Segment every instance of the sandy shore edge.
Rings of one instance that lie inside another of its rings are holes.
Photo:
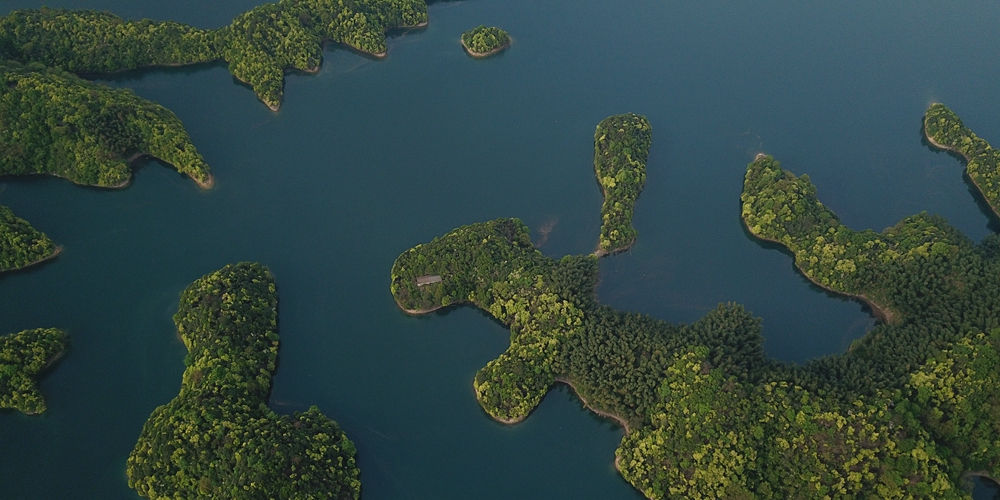
[[[55,250],[51,253],[45,256],[23,265],[15,268],[5,269],[0,269],[0,272],[12,271],[16,271],[24,269],[53,259],[63,252],[63,246],[56,246]]]
[[[500,52],[510,47],[512,43],[513,39],[509,37],[508,41],[504,44],[494,49],[487,52],[477,52],[472,49],[467,45],[463,39],[460,39],[461,45],[469,55],[475,58],[480,59],[485,58]]]

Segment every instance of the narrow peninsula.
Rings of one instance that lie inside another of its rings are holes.
[[[110,73],[156,66],[177,66],[219,61],[226,61],[233,76],[251,86],[259,99],[272,110],[278,110],[282,100],[284,75],[288,69],[314,73],[321,66],[323,46],[328,40],[376,57],[386,56],[386,31],[424,26],[427,22],[427,7],[424,0],[282,0],[259,6],[237,16],[230,25],[214,30],[205,30],[170,21],[127,21],[113,14],[88,10],[36,9],[15,11],[0,20],[0,58],[61,68],[79,74]]]
[[[865,300],[884,314],[875,328],[844,353],[796,365],[767,358],[762,348],[761,321],[737,304],[722,304],[691,325],[675,325],[643,315],[619,311],[596,301],[597,255],[548,258],[532,246],[527,227],[517,219],[502,219],[464,226],[400,254],[392,268],[391,291],[401,309],[418,312],[471,303],[510,327],[510,347],[476,374],[473,383],[480,406],[496,420],[510,424],[525,420],[555,382],[568,383],[594,413],[615,419],[627,429],[614,460],[623,477],[650,499],[779,498],[968,499],[961,480],[968,473],[1000,477],[1000,447],[994,445],[1000,422],[1000,237],[992,234],[977,245],[938,217],[918,213],[881,233],[848,229],[820,202],[808,177],[789,174],[771,156],[761,155],[747,167],[742,198],[742,218],[753,236],[788,247],[802,273],[828,290]],[[642,150],[630,147],[626,157],[637,161]]]
[[[0,409],[15,409],[29,415],[41,414],[47,408],[43,397],[37,386],[36,379],[41,372],[59,359],[67,347],[67,337],[62,331],[55,329],[34,329],[0,337]]]
[[[957,115],[943,104],[935,103],[926,112],[924,120],[924,133],[931,146],[961,155],[966,161],[966,172],[991,209],[996,217],[1000,218],[1000,151],[994,150],[988,142],[979,137],[964,125]]]
[[[511,45],[512,39],[506,31],[496,27],[488,27],[483,24],[473,29],[465,32],[461,35],[461,44],[468,54],[475,58],[485,58],[501,52]]]
[[[602,224],[598,248],[596,255],[600,256],[626,250],[633,245],[637,237],[637,232],[632,225],[634,206],[645,184],[646,174],[646,164],[651,144],[651,125],[645,116],[628,113],[609,117],[598,124],[595,134],[595,146],[594,167],[604,198],[601,212]]]
[[[192,283],[181,295],[179,311],[174,317],[178,332],[189,352],[178,397],[152,412],[126,465],[129,485],[145,498],[258,498],[281,499],[314,498],[356,500],[361,489],[353,444],[335,422],[323,415],[315,406],[303,413],[279,416],[268,408],[267,401],[277,361],[279,338],[277,332],[277,292],[271,272],[258,263],[238,263],[209,274]]]

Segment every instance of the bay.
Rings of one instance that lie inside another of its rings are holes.
[[[990,219],[977,206],[956,160],[920,144],[920,119],[930,102],[943,101],[983,138],[1000,143],[1000,105],[995,99],[998,6],[969,2],[947,10],[930,1],[896,5],[855,2],[821,5],[786,2],[471,1],[432,4],[429,27],[390,39],[388,58],[376,61],[330,45],[319,75],[288,75],[282,111],[273,114],[220,65],[127,73],[105,81],[162,104],[177,113],[213,170],[217,186],[208,192],[154,161],[138,169],[132,186],[116,191],[82,188],[56,178],[1,178],[0,200],[66,249],[57,259],[34,269],[0,276],[0,333],[47,325],[67,329],[72,350],[41,383],[50,408],[42,417],[0,414],[0,498],[136,498],[125,482],[125,461],[150,411],[177,395],[185,351],[171,323],[179,292],[193,280],[232,261],[257,260],[270,267],[279,283],[281,352],[271,405],[278,412],[302,411],[314,404],[342,425],[358,448],[365,500],[408,498],[642,498],[613,470],[613,453],[623,430],[588,413],[566,389],[554,390],[528,420],[517,426],[497,425],[478,408],[471,386],[474,373],[507,346],[507,331],[469,307],[412,319],[396,309],[388,290],[389,270],[398,253],[460,225],[509,215],[551,230],[540,249],[554,257],[596,249],[601,198],[592,171],[594,126],[607,115],[631,111],[647,115],[655,128],[646,188],[635,208],[639,242],[627,253],[601,260],[600,300],[674,322],[692,322],[720,302],[738,301],[763,319],[766,352],[793,363],[843,351],[874,323],[860,304],[830,295],[808,284],[785,254],[752,241],[739,222],[739,198],[745,166],[761,150],[814,180],[822,200],[852,227],[882,229],[917,211],[938,212],[976,241],[989,233]],[[213,29],[255,5],[255,1],[65,0],[44,2],[51,7],[106,9],[129,18],[171,19]],[[473,61],[459,47],[459,33],[480,24],[501,26],[516,40],[509,50],[494,58]],[[39,6],[41,1],[11,0],[2,10]],[[994,494],[981,483],[977,499]]]

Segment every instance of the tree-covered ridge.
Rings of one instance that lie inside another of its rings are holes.
[[[66,178],[78,184],[108,187],[127,185],[131,177],[130,160],[146,153],[171,164],[180,172],[191,177],[204,188],[213,183],[208,167],[191,142],[179,119],[170,110],[137,96],[129,90],[119,90],[88,82],[69,73],[33,65],[29,69],[12,62],[0,67],[0,175],[50,174]]]
[[[27,414],[38,414],[46,411],[46,405],[42,395],[37,386],[35,379],[40,372],[60,357],[66,348],[67,340],[63,332],[56,329],[34,329],[0,337],[0,408],[12,408]]]
[[[635,203],[645,184],[646,164],[651,144],[651,125],[645,116],[628,113],[609,117],[598,124],[595,134],[595,172],[604,195],[604,200],[601,212],[602,224],[598,250],[599,255],[625,250],[635,242],[638,233],[632,226],[632,219]]]
[[[379,56],[386,53],[386,32],[393,29],[419,26],[427,23],[427,8],[424,0],[282,0],[276,3],[264,4],[236,17],[231,25],[215,30],[204,30],[169,21],[126,21],[113,14],[82,10],[45,9],[16,11],[0,20],[0,58],[29,63],[35,62],[79,73],[113,72],[159,65],[179,65],[225,60],[234,76],[252,86],[258,97],[272,109],[277,110],[282,100],[285,70],[317,71],[322,60],[322,45],[327,41],[345,44],[360,51]]]
[[[979,137],[963,124],[957,115],[943,104],[935,103],[926,112],[924,120],[924,132],[930,143],[934,146],[961,154],[967,161],[966,171],[975,186],[976,186],[996,215],[1000,218],[1000,152],[992,148],[988,142]]]
[[[275,414],[266,406],[278,349],[276,287],[270,272],[258,263],[239,263],[209,274],[192,283],[181,295],[180,308],[174,319],[180,336],[188,350],[180,394],[169,403],[156,409],[150,416],[126,465],[130,486],[147,498],[322,499],[358,499],[360,486],[354,446],[338,426],[315,407],[293,416]]]
[[[495,419],[511,423],[525,418],[554,380],[568,382],[591,410],[618,420],[627,428],[616,460],[623,475],[650,498],[969,498],[959,485],[967,472],[997,476],[1000,427],[1000,371],[1000,237],[992,235],[976,245],[939,217],[919,213],[882,232],[850,230],[820,203],[809,177],[789,174],[772,158],[762,154],[748,166],[741,215],[753,234],[788,247],[805,275],[831,290],[860,297],[886,312],[884,320],[843,354],[818,359],[801,366],[767,360],[761,348],[760,322],[738,305],[722,305],[691,325],[673,325],[641,315],[616,311],[595,300],[598,258],[579,256],[553,261],[531,247],[526,228],[515,219],[466,226],[401,254],[393,268],[391,289],[399,305],[412,314],[469,301],[511,327],[511,349],[480,371],[475,380],[479,402]]]
[[[511,38],[507,32],[497,27],[487,27],[484,24],[463,33],[461,37],[461,42],[463,46],[469,54],[475,57],[485,57],[500,52],[511,45]]]
[[[18,217],[8,207],[0,206],[0,272],[22,268],[52,257],[58,252],[57,247],[45,234],[37,230],[26,221]]]
[[[88,10],[43,9],[17,10],[0,19],[0,57],[27,64],[34,62],[76,73],[105,73],[150,66],[181,65],[212,61],[219,58],[219,37],[215,31],[199,29],[171,21],[155,22],[148,19],[127,21],[111,13]]]

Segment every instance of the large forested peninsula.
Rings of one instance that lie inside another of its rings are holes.
[[[58,253],[58,249],[52,241],[43,233],[37,230],[26,221],[18,217],[8,207],[0,206],[0,272],[5,271],[20,269],[53,257]]]
[[[282,100],[285,70],[316,71],[322,62],[322,44],[327,41],[344,44],[360,51],[380,57],[386,53],[386,32],[393,29],[421,26],[427,22],[427,9],[425,0],[282,0],[276,3],[264,4],[236,17],[230,25],[214,30],[204,30],[169,21],[127,21],[110,13],[49,9],[15,11],[0,20],[0,57],[25,63],[36,62],[78,73],[106,73],[153,66],[172,66],[224,60],[235,77],[252,86],[258,97],[273,110],[277,110]]]
[[[106,187],[123,187],[131,178],[131,161],[140,156],[150,155],[169,163],[205,188],[213,183],[208,167],[191,142],[179,119],[166,108],[137,96],[129,90],[114,89],[89,82],[68,73],[34,64],[26,67],[8,61],[0,65],[0,175],[48,174],[66,178],[78,184]]]
[[[258,263],[233,264],[196,280],[182,293],[179,310],[174,319],[180,336],[188,350],[180,393],[169,403],[156,409],[148,420],[127,463],[128,484],[146,498],[181,498],[358,499],[360,487],[354,446],[338,426],[315,407],[292,416],[275,414],[266,404],[276,364],[278,347],[276,286],[270,272]]]
[[[645,184],[646,164],[651,144],[651,125],[644,116],[629,113],[608,117],[599,124],[595,133],[595,172],[604,195],[604,201],[601,212],[602,223],[598,255],[617,252],[628,248],[636,241],[637,233],[632,224],[634,205]]]
[[[527,228],[514,218],[465,226],[401,254],[392,268],[391,290],[399,306],[411,314],[469,302],[511,327],[511,347],[475,375],[476,396],[488,415],[510,424],[526,418],[555,381],[569,383],[591,410],[621,421],[627,433],[615,455],[623,476],[649,498],[705,499],[722,498],[969,498],[961,483],[967,473],[1000,477],[1000,261],[1000,237],[993,235],[976,245],[940,218],[919,214],[882,233],[849,230],[820,202],[808,178],[789,175],[770,156],[762,155],[747,167],[742,215],[752,234],[788,247],[804,275],[828,289],[865,300],[882,313],[883,322],[846,352],[798,366],[767,359],[761,347],[760,322],[738,305],[722,305],[691,325],[673,325],[646,316],[614,310],[596,302],[597,257],[575,256],[553,261],[531,246]]]
[[[46,404],[35,380],[39,373],[58,359],[66,349],[67,341],[65,334],[58,329],[33,329],[0,337],[0,409],[15,409],[27,414],[37,414],[46,411]]]
[[[967,163],[966,172],[996,216],[1000,218],[1000,152],[992,148],[988,142],[979,137],[964,125],[957,115],[943,104],[935,103],[926,112],[924,120],[924,132],[928,140],[933,146],[956,153],[964,157]]]

